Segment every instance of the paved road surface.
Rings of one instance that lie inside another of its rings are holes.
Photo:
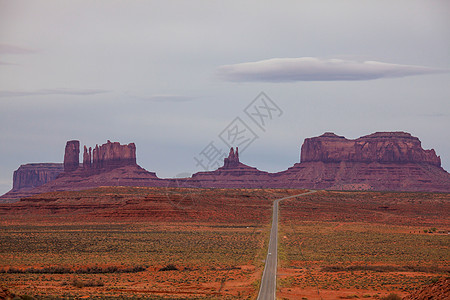
[[[309,191],[301,194],[285,197],[274,201],[273,209],[272,226],[271,230],[267,256],[259,293],[257,300],[276,300],[276,284],[277,262],[277,247],[278,225],[278,205],[280,201],[291,198],[302,196],[316,192],[317,191]]]

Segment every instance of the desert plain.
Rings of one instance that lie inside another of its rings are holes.
[[[270,232],[273,200],[299,194],[307,190],[289,189],[222,189],[101,187],[82,191],[47,193],[0,205],[0,281],[2,286],[23,299],[257,299]],[[277,299],[382,299],[393,294],[402,297],[421,287],[449,276],[450,268],[450,193],[319,191],[301,197],[283,200],[280,204],[278,242]]]

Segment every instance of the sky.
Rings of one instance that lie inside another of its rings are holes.
[[[215,167],[231,146],[239,145],[241,162],[269,172],[282,171],[298,162],[303,139],[331,132],[353,139],[379,131],[405,131],[420,138],[425,149],[434,149],[441,158],[443,168],[450,171],[450,1],[383,1],[128,1],[0,0],[0,195],[12,188],[12,174],[21,164],[41,162],[62,162],[66,141],[76,139],[89,148],[108,140],[136,144],[138,164],[162,178],[179,176]]]

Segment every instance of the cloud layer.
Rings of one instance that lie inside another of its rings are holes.
[[[51,95],[79,95],[77,96],[90,95],[105,93],[109,91],[94,89],[39,89],[41,90],[27,91],[18,91],[20,90],[12,91],[0,91],[0,97],[19,97],[30,96]]]
[[[305,81],[341,81],[370,80],[384,78],[390,78],[439,73],[445,73],[449,70],[436,69],[420,66],[395,64],[373,61],[368,61],[360,62],[338,59],[323,59],[311,57],[302,57],[300,58],[276,58],[254,62],[243,63],[230,65],[223,65],[218,68],[218,74],[222,79],[230,81],[239,82],[257,81],[262,82],[282,82]]]
[[[38,51],[29,48],[21,47],[13,45],[7,44],[0,44],[0,54],[30,54],[35,53]]]
[[[172,94],[160,94],[156,95],[153,95],[141,97],[133,96],[134,98],[145,101],[164,102],[182,102],[191,101],[195,99],[195,97],[189,96],[180,95]]]

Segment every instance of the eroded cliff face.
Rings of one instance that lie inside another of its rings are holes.
[[[75,172],[73,171],[83,172],[87,175],[90,175],[94,173],[105,172],[118,168],[126,166],[136,166],[136,147],[134,143],[131,143],[127,145],[122,145],[118,142],[112,142],[108,140],[105,144],[99,146],[97,145],[93,149],[90,147],[84,146],[83,159],[83,163],[80,168],[79,160],[80,142],[76,140],[66,142],[64,161],[64,169],[65,173]]]
[[[110,170],[126,166],[136,165],[136,147],[134,143],[131,143],[127,145],[122,145],[117,142],[110,142],[108,139],[107,143],[100,146],[96,145],[94,149],[90,148],[88,149],[84,145],[83,162],[83,169],[88,170]]]
[[[136,160],[136,147],[134,143],[126,145],[122,145],[118,142],[113,142],[109,141],[101,146],[96,145],[94,149],[84,146],[83,157],[83,164],[79,165],[75,170],[70,169],[71,171],[62,173],[58,178],[40,187],[33,190],[33,194],[47,192],[55,190],[79,190],[101,186],[159,186],[163,185],[155,173],[149,172],[137,165]],[[66,147],[66,152],[65,157],[72,158],[73,147],[69,146],[75,141],[68,141]],[[69,165],[72,160],[68,162],[65,159],[64,166]]]
[[[424,163],[440,167],[442,162],[433,149],[429,150],[424,150],[419,139],[408,133],[402,132],[377,132],[354,140],[350,140],[332,133],[326,133],[318,137],[309,138],[305,139],[301,149],[301,163],[308,162],[316,162],[333,163],[345,161],[346,162],[359,162],[370,163],[374,162],[385,163],[416,163],[420,164]]]
[[[273,185],[279,187],[299,187],[315,189],[355,190],[402,191],[431,191],[450,192],[450,174],[441,168],[441,162],[434,150],[424,150],[419,139],[406,132],[377,132],[354,140],[350,140],[332,133],[326,133],[318,137],[306,138],[301,149],[301,161],[285,171],[274,174]]]
[[[66,144],[64,158],[64,171],[67,172],[72,172],[76,170],[79,166],[80,141],[76,140],[71,140],[73,141],[68,141]]]
[[[264,172],[240,162],[238,149],[231,148],[228,157],[224,159],[224,165],[214,171],[200,172],[182,180],[187,187],[230,188],[295,188],[349,190],[403,191],[450,192],[450,174],[440,167],[441,163],[434,150],[424,150],[419,139],[406,132],[379,132],[352,140],[330,133],[326,133],[318,137],[306,138],[301,149],[301,161],[287,170],[276,173]],[[64,173],[61,166],[50,169],[50,164],[37,164],[21,166],[14,176],[14,187],[12,191],[1,197],[11,199],[46,192],[79,190],[101,186],[171,186],[181,181],[177,179],[160,179],[152,172],[147,171],[136,164],[136,147],[134,143],[123,145],[117,142],[108,142],[93,149],[84,147],[83,156],[83,164],[79,165],[79,141],[70,141],[66,144],[64,159]]]
[[[155,173],[149,172],[137,165],[136,160],[136,147],[134,143],[123,145],[117,142],[108,142],[100,146],[96,145],[94,149],[84,146],[83,163],[79,164],[80,142],[77,140],[71,140],[66,143],[64,155],[64,162],[60,164],[36,164],[22,165],[14,174],[13,190],[0,197],[0,199],[16,199],[40,193],[61,190],[78,190],[100,186],[114,186],[118,185],[131,186],[160,186],[165,185],[157,177]]]
[[[224,159],[224,168],[230,168],[237,167],[240,163],[239,158],[238,147],[236,147],[236,151],[235,152],[233,148],[230,149],[229,156],[225,158]]]
[[[270,183],[270,174],[267,172],[261,171],[256,168],[246,165],[240,162],[238,148],[235,150],[231,148],[228,157],[224,158],[224,165],[216,170],[215,171],[199,172],[192,175],[192,179],[189,181],[192,186],[214,188],[266,188]]]
[[[28,164],[22,165],[14,172],[13,177],[13,190],[17,190],[23,188],[32,188],[40,186],[55,179],[63,170],[63,164],[59,163],[38,163],[34,164]]]
[[[32,163],[21,165],[13,174],[13,188],[9,192],[4,195],[0,197],[0,199],[14,199],[29,195],[28,194],[28,191],[32,190],[56,179],[58,175],[64,171],[64,167],[62,163]]]

